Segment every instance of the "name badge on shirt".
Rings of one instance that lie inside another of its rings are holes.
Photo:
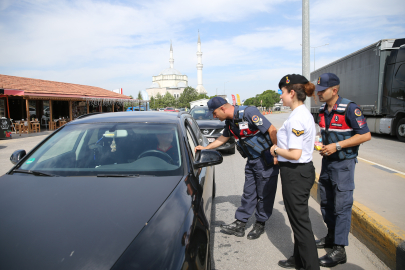
[[[248,129],[248,122],[240,122],[239,125],[239,129],[241,130]]]

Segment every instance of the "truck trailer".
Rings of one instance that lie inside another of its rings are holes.
[[[352,101],[359,105],[366,118],[369,129],[372,133],[385,134],[389,134],[393,136],[397,136],[398,140],[405,142],[405,38],[400,39],[383,39],[318,69],[311,73],[311,82],[316,84],[320,75],[324,73],[334,73],[340,78],[340,86],[339,95]],[[314,117],[315,122],[318,123],[320,101],[315,101],[312,97],[311,104],[311,112]]]

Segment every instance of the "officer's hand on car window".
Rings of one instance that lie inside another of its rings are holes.
[[[323,145],[321,150],[320,151],[320,155],[325,156],[329,156],[336,152],[336,145],[334,142],[333,144],[325,145]]]
[[[195,147],[195,151],[196,153],[199,149],[200,150],[206,149],[206,147],[199,145]]]

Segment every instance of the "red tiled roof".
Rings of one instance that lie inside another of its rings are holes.
[[[0,88],[7,89],[23,90],[25,95],[30,95],[30,94],[47,96],[48,95],[72,95],[80,97],[114,98],[121,99],[130,99],[130,97],[113,92],[102,88],[91,86],[76,84],[59,82],[37,79],[5,75],[0,75]]]

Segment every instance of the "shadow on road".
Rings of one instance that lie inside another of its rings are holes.
[[[7,147],[8,146],[4,146],[0,145],[0,149],[3,149]]]

